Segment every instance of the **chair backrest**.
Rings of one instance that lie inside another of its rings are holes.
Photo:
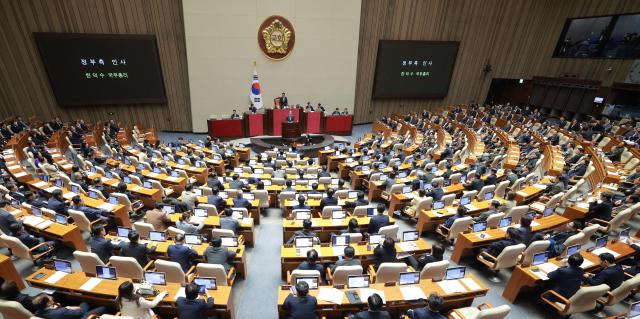
[[[640,162],[640,159],[633,157],[635,158],[630,159],[624,166],[623,169],[626,170],[631,170],[637,166]]]
[[[565,247],[569,247],[575,245],[582,245],[582,242],[586,240],[588,243],[588,237],[585,237],[585,233],[580,232],[574,235],[573,235],[566,239],[564,243]]]
[[[494,193],[495,197],[497,197],[504,198],[506,191],[507,188],[509,184],[509,180],[500,182],[496,188]]]
[[[444,278],[446,271],[449,266],[450,262],[447,260],[443,260],[441,261],[427,263],[421,271],[420,274],[420,279],[423,280],[432,279],[437,278],[435,279],[440,279]]]
[[[0,300],[0,313],[4,318],[9,319],[26,319],[35,318],[31,312],[22,306],[22,304],[16,301],[10,301]]]
[[[502,305],[497,307],[487,308],[480,310],[480,311],[475,318],[476,319],[501,319],[506,318],[506,317],[510,312],[511,308],[507,305]]]
[[[321,273],[317,270],[304,270],[296,269],[292,271],[289,284],[295,284],[296,282],[297,277],[316,277],[318,278],[318,282],[320,282]]]
[[[562,197],[564,194],[564,192],[560,192],[560,193],[553,195],[546,204],[545,207],[553,207],[555,208],[562,198]]]
[[[340,210],[344,209],[340,206],[334,205],[336,206],[331,205],[333,206],[325,206],[322,211],[322,218],[332,218],[332,212],[336,210]]]
[[[605,284],[594,286],[585,286],[580,288],[569,300],[569,306],[567,310],[564,314],[568,314],[579,313],[585,312],[593,310],[596,306],[596,300],[603,295],[609,290],[609,286]]]
[[[473,199],[477,195],[478,191],[474,190],[470,191],[463,191],[462,197],[467,197]]]
[[[131,181],[132,183],[139,186],[142,186],[143,184],[141,180],[138,176],[132,175],[131,174],[127,176],[131,179]]]
[[[438,184],[439,187],[443,187],[444,185],[444,178],[442,177],[437,177],[432,179],[432,183],[434,182]]]
[[[503,250],[497,257],[495,262],[494,269],[498,269],[509,268],[514,267],[517,263],[520,255],[526,247],[526,245],[521,243],[522,244],[512,245],[505,248]]]
[[[169,282],[178,283],[182,284],[186,282],[185,278],[185,274],[178,262],[163,260],[159,259],[155,261],[155,267],[157,272],[162,272],[166,273],[166,281]]]
[[[20,258],[31,260],[33,260],[29,252],[29,248],[25,245],[18,239],[15,237],[4,234],[0,236],[0,240],[11,250],[12,254]]]
[[[503,213],[495,213],[488,216],[486,221],[487,225],[486,224],[487,228],[496,228],[499,226],[500,222],[500,220],[506,215]]]
[[[495,185],[489,185],[482,187],[482,188],[478,193],[476,197],[477,199],[482,201],[485,193],[495,191]]]
[[[267,190],[253,190],[252,193],[254,194],[255,198],[259,200],[259,203],[260,207],[265,208],[269,207],[269,195]]]
[[[334,195],[336,198],[345,199],[348,197],[348,194],[350,190],[337,190],[334,194]]]
[[[357,206],[355,207],[353,212],[353,216],[358,217],[363,217],[367,216],[368,209],[374,207],[372,206],[367,205],[363,205],[361,206]]]
[[[625,299],[631,295],[640,285],[640,274],[636,274],[635,276],[629,279],[624,281],[619,287],[610,292],[612,297],[608,300],[607,305],[614,305]]]
[[[343,235],[348,235],[350,239],[348,240],[352,243],[356,243],[362,241],[362,234],[360,233],[347,233]]]
[[[295,197],[296,193],[294,192],[290,192],[286,191],[288,192],[282,192],[278,195],[278,199],[281,208],[284,208],[287,199],[291,200],[295,200]]]
[[[87,252],[77,250],[73,252],[73,254],[80,264],[82,271],[88,274],[95,276],[96,272],[96,266],[103,266],[105,265],[99,257],[95,253]]]
[[[378,232],[380,234],[384,234],[386,238],[387,237],[391,237],[392,238],[396,241],[398,240],[398,236],[399,226],[397,225],[389,225],[387,226],[380,227],[380,228]]]
[[[176,237],[177,234],[183,234],[184,236],[185,232],[184,231],[172,226],[171,226],[167,228],[167,232],[168,234],[172,239]]]
[[[196,264],[196,271],[199,277],[211,277],[216,279],[216,284],[223,286],[228,286],[227,273],[223,265],[215,264],[201,263]]]
[[[522,265],[530,265],[532,261],[535,254],[543,252],[547,250],[550,244],[550,240],[538,240],[533,242],[527,247],[523,253],[523,258],[521,262]]]
[[[198,206],[196,207],[200,208],[207,209],[207,212],[208,216],[218,216],[219,214],[215,205],[209,204],[198,204]]]
[[[73,221],[78,227],[81,231],[86,232],[91,232],[91,223],[84,213],[84,212],[72,209],[68,209],[67,211],[69,215],[73,220]]]
[[[453,239],[457,238],[458,234],[468,229],[471,224],[473,223],[473,219],[469,216],[466,216],[461,218],[457,218],[453,223],[451,227],[448,235],[448,239]]]
[[[624,209],[613,217],[610,221],[608,226],[607,232],[616,230],[620,225],[622,225],[624,222],[628,221],[628,216],[629,218],[632,212],[631,209]]]
[[[118,276],[122,277],[135,279],[140,281],[143,280],[143,268],[139,264],[135,258],[131,257],[111,256],[109,260],[111,266],[115,267],[117,272]]]
[[[235,236],[235,234],[232,230],[216,228],[213,228],[212,231],[212,236],[215,237],[220,237]]]
[[[155,229],[153,225],[149,223],[143,222],[135,222],[133,225],[135,230],[138,232],[141,238],[149,238],[149,235],[150,231],[155,231]]]
[[[348,281],[348,277],[354,275],[359,275],[363,274],[363,270],[362,266],[357,265],[353,266],[339,266],[335,268],[333,275],[333,285],[347,285]]]
[[[433,198],[431,197],[424,197],[426,198],[419,199],[417,204],[416,206],[416,210],[415,211],[417,216],[423,210],[431,210],[432,206]]]
[[[586,227],[581,230],[581,233],[585,236],[582,236],[577,244],[582,245],[586,245],[589,241],[592,236],[601,228],[598,224],[594,224]],[[567,246],[566,244],[565,242],[565,246]]]
[[[402,184],[394,184],[390,189],[390,194],[398,193],[402,193],[403,187],[406,185]]]
[[[115,197],[118,199],[118,203],[126,207],[127,211],[130,212],[131,210],[131,203],[127,196],[125,194],[113,192],[114,193],[110,193],[110,195]],[[114,176],[116,176],[115,173]]]
[[[523,215],[527,213],[529,209],[528,205],[523,205],[519,206],[515,206],[505,213],[507,217],[511,217],[513,223],[519,223]]]
[[[455,193],[453,194],[444,195],[441,200],[444,202],[445,206],[449,206],[453,205],[455,198],[456,194]]]
[[[450,180],[452,185],[460,183],[461,175],[460,173],[455,173],[450,175]]]
[[[511,185],[510,189],[515,192],[516,192],[520,190],[523,183],[525,179],[524,177],[520,177],[514,181],[513,185]]]
[[[375,278],[376,283],[398,282],[399,276],[401,272],[407,272],[407,265],[402,262],[386,262],[380,264],[376,273],[376,280]]]

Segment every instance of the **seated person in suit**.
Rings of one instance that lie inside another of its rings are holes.
[[[428,298],[427,302],[427,306],[421,308],[411,309],[406,313],[410,319],[444,319],[448,318],[440,313],[443,303],[443,299],[435,293],[432,293]]]
[[[219,189],[214,187],[213,189],[212,187],[212,195],[208,195],[207,202],[208,204],[215,205],[218,211],[222,211],[226,205],[226,201],[220,196],[218,195],[219,193]]]
[[[441,200],[444,195],[444,191],[439,185],[437,182],[432,182],[431,184],[432,188],[431,191],[426,194],[427,197],[432,197],[433,199],[433,201],[437,201]]]
[[[100,316],[102,314],[106,311],[106,307],[99,307],[94,309],[90,309],[88,304],[84,302],[77,306],[70,306],[62,307],[55,304],[53,297],[43,293],[41,293],[33,299],[33,303],[36,316],[48,319],[84,319],[93,314]]]
[[[310,219],[306,219],[302,221],[303,229],[301,230],[296,231],[292,237],[287,241],[287,244],[291,244],[294,243],[296,237],[314,237],[314,242],[317,241],[317,237],[316,233],[311,230],[313,224],[311,220]]]
[[[229,182],[229,188],[232,189],[236,189],[240,190],[244,188],[244,182],[240,180],[239,181],[239,176],[238,174],[234,174],[232,177],[232,181]]]
[[[48,201],[47,208],[52,210],[59,214],[67,215],[67,211],[68,205],[65,201],[64,197],[63,196],[62,190],[58,189],[56,189],[52,192],[52,196]]]
[[[404,261],[409,265],[413,267],[416,271],[420,271],[428,264],[434,262],[442,261],[444,253],[444,247],[438,244],[432,246],[431,254],[423,254],[417,257],[412,256],[406,257]]]
[[[113,251],[116,247],[112,244],[111,240],[105,238],[106,232],[103,225],[101,223],[97,223],[92,226],[92,236],[89,241],[91,252],[95,253],[104,263],[108,262],[113,253]]]
[[[361,264],[360,260],[356,259],[354,259],[355,255],[355,249],[351,246],[346,246],[344,249],[344,258],[338,260],[335,264],[331,266],[331,272],[333,273],[337,267],[342,266],[360,266]]]
[[[307,251],[307,260],[298,265],[296,269],[303,270],[318,270],[320,274],[320,276],[323,280],[324,282],[324,268],[322,264],[318,263],[319,256],[317,251],[315,249],[311,249]]]
[[[474,190],[479,191],[484,187],[484,182],[481,178],[481,174],[480,173],[476,173],[471,179],[471,180],[467,182],[464,186],[465,190],[470,191]]]
[[[281,191],[284,192],[294,192],[296,191],[294,187],[293,189],[293,184],[292,180],[288,179],[285,181],[285,185],[286,187]]]
[[[338,199],[334,197],[335,191],[332,187],[327,190],[327,197],[323,198],[322,199],[320,203],[320,210],[321,210],[326,206],[334,206],[338,204]]]
[[[456,214],[448,218],[443,225],[445,227],[449,229],[450,229],[453,224],[457,219],[462,218],[467,216],[467,209],[463,206],[458,206],[456,212]]]
[[[108,222],[109,221],[108,212],[101,209],[97,209],[87,206],[79,195],[77,195],[72,198],[72,204],[70,207],[71,209],[83,212],[90,221],[94,221],[98,219],[102,219],[103,221]]]
[[[568,256],[568,266],[558,268],[548,274],[550,289],[561,295],[567,299],[571,298],[578,290],[581,286],[584,274],[584,270],[580,267],[584,260],[584,258],[578,253]],[[559,300],[560,299],[546,293],[545,297]]]
[[[21,222],[15,222],[10,225],[10,229],[13,236],[20,240],[22,243],[30,249],[45,242],[45,239],[41,237],[36,237],[28,233],[24,228]],[[38,248],[33,251],[34,254],[38,254],[43,253],[55,246],[55,242],[50,241]]]
[[[522,216],[520,223],[520,227],[518,229],[520,242],[521,242],[528,246],[533,241],[542,239],[542,234],[534,234],[532,230],[531,225],[533,221],[533,218],[525,215],[526,216]]]
[[[625,276],[622,267],[618,264],[615,263],[615,257],[610,253],[603,253],[599,255],[600,263],[602,270],[595,274],[590,274],[588,273],[584,274],[585,282],[586,283],[592,286],[603,284],[608,285],[611,291],[619,287],[624,280]]]
[[[234,207],[239,208],[244,208],[249,209],[251,208],[251,204],[248,199],[243,198],[243,193],[242,191],[238,191],[235,199],[233,199],[233,201]]]
[[[613,204],[611,200],[611,195],[607,193],[602,193],[600,197],[601,197],[601,201],[597,201],[589,203],[589,209],[588,218],[592,219],[593,218],[605,221],[607,222],[611,220],[611,215],[613,208]]]
[[[483,212],[478,216],[474,218],[474,222],[486,221],[489,216],[496,213],[500,211],[500,206],[501,206],[500,202],[496,200],[492,200],[490,204],[490,209],[484,212]]]
[[[298,205],[294,206],[293,209],[310,209],[310,206],[306,205],[306,201],[304,197],[303,196],[299,196],[298,199]]]
[[[356,201],[352,202],[346,202],[345,205],[347,207],[351,207],[364,206],[369,205],[369,201],[366,199],[365,198],[365,193],[359,190]]]
[[[224,190],[224,184],[219,180],[216,172],[214,171],[212,171],[209,176],[207,182],[207,186],[211,188],[212,190],[215,188],[217,188],[219,190]]]
[[[382,311],[383,305],[383,300],[376,292],[368,297],[367,301],[368,305],[368,311],[360,311],[352,318],[357,319],[391,319],[390,314],[386,311]]]
[[[357,233],[363,234],[362,233],[362,231],[360,229],[358,221],[356,218],[353,217],[349,219],[349,220],[347,229],[340,230],[340,234]]]
[[[226,208],[224,209],[224,213],[220,218],[220,228],[223,229],[231,230],[235,233],[236,233],[236,229],[240,227],[240,222],[231,216],[233,216],[233,210],[230,208]]]
[[[149,260],[147,256],[155,251],[156,247],[148,248],[146,244],[139,244],[139,233],[135,230],[131,230],[128,235],[129,242],[124,242],[124,241],[119,244],[120,252],[120,256],[127,257],[131,257],[135,258],[141,267],[145,267]]]
[[[33,298],[27,294],[21,293],[19,288],[15,281],[4,281],[0,287],[0,297],[6,300],[19,302],[23,307],[33,313],[36,310],[33,305]]]
[[[209,247],[207,247],[204,253],[207,263],[214,264],[218,264],[223,266],[228,273],[230,269],[229,261],[236,256],[236,252],[230,250],[226,247],[222,247],[222,239],[216,236],[211,239]]]
[[[389,216],[385,214],[384,215],[385,208],[386,209],[384,204],[378,204],[377,209],[377,214],[371,217],[369,222],[368,231],[369,234],[374,234],[378,233],[379,229],[382,227],[389,225]]]
[[[209,310],[214,308],[214,301],[212,297],[207,294],[207,301],[198,298],[199,292],[199,286],[192,282],[185,287],[185,297],[179,297],[176,302],[179,318],[184,319],[212,319],[217,318],[212,316],[208,318],[207,313]]]
[[[341,113],[338,107],[336,107],[335,111],[332,112],[332,115],[341,115]]]
[[[185,237],[181,234],[177,234],[174,240],[175,244],[169,246],[167,250],[167,254],[171,260],[179,263],[184,272],[187,272],[192,264],[192,260],[198,257],[198,253],[193,249],[184,245],[184,241]]]
[[[316,310],[317,301],[315,297],[308,295],[309,289],[308,283],[304,281],[301,281],[295,284],[296,295],[290,294],[287,296],[283,304],[283,308],[287,314],[286,319],[317,319],[318,317]]]
[[[204,228],[204,224],[202,222],[197,225],[197,226],[189,223],[190,217],[191,219],[191,213],[188,211],[186,211],[181,214],[179,219],[176,223],[176,228],[177,228],[183,231],[187,234],[197,234]]]
[[[390,237],[386,237],[383,242],[374,249],[375,265],[376,270],[382,263],[389,262],[397,262],[397,252],[395,246],[395,240]]]
[[[519,244],[520,242],[520,234],[518,230],[513,227],[509,227],[507,230],[505,239],[497,241],[493,243],[483,250],[485,252],[494,257],[500,256],[500,254],[506,247]]]

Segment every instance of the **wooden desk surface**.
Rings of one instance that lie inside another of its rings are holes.
[[[329,259],[336,259],[343,254],[344,247],[322,247],[319,245],[314,245],[314,248],[319,254],[320,259],[324,262],[329,262]],[[398,253],[404,252],[431,251],[431,244],[430,244],[420,237],[420,239],[412,243],[410,248],[405,251],[400,243],[396,243],[396,249]],[[281,248],[281,257],[283,260],[290,259],[306,259],[306,254],[301,254],[299,248],[291,247],[285,247],[284,244]],[[351,245],[355,250],[355,256],[362,257],[373,256],[373,247],[368,247],[371,249],[367,249],[368,245],[361,245]]]

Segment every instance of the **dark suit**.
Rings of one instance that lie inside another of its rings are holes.
[[[551,289],[564,297],[568,299],[574,295],[580,287],[582,283],[584,271],[581,267],[561,267],[556,270],[549,273],[548,277],[550,281]]]
[[[520,241],[526,245],[529,245],[530,241],[531,242],[533,235],[533,233],[531,227],[527,227],[521,226],[517,229],[520,236]]]
[[[338,202],[337,198],[333,197],[326,197],[321,200],[320,207],[322,209],[326,206],[334,206],[338,204]]]
[[[47,319],[82,319],[86,318],[92,314],[100,315],[106,311],[106,307],[100,307],[90,310],[88,304],[83,302],[79,305],[79,309],[68,309],[64,307],[52,308],[54,307],[47,308],[36,313],[37,316]]]
[[[67,204],[64,202],[57,199],[53,197],[51,197],[48,201],[47,208],[52,210],[59,214],[62,214],[67,215]]]
[[[119,243],[120,251],[120,256],[129,257],[134,257],[143,268],[148,263],[148,259],[147,254],[154,252],[156,248],[154,247],[150,249],[145,245],[137,243],[123,242]]]
[[[469,183],[470,184],[465,185],[464,189],[470,191],[474,190],[479,191],[484,187],[484,181],[483,181],[480,179],[474,179],[474,180]]]
[[[362,311],[357,313],[354,317],[354,319],[391,319],[390,314],[386,311],[372,312],[374,311]]]
[[[236,254],[235,251],[231,251],[226,247],[216,247],[208,246],[204,253],[208,264],[216,264],[224,266],[225,270],[229,273],[230,267],[228,261],[237,255]]]
[[[234,207],[239,208],[245,208],[249,209],[251,207],[251,203],[247,199],[243,198],[234,198],[233,201]]]
[[[289,294],[286,298],[283,304],[283,308],[288,314],[286,318],[291,319],[317,319],[318,317],[316,310],[317,301],[315,297],[309,296],[297,297],[291,294]]]
[[[434,189],[433,190],[425,195],[428,197],[430,197],[429,196],[433,198],[433,201],[439,201],[444,195],[444,191],[442,190],[443,189],[439,187]]]
[[[214,305],[214,301],[212,297],[209,297],[206,303],[203,299],[190,300],[183,297],[179,297],[176,302],[177,307],[180,319],[200,319],[207,318],[206,315],[207,310],[213,309]],[[207,317],[210,319],[215,317]]]
[[[280,97],[280,107],[283,107],[288,106],[288,99],[285,95],[285,97]]]
[[[89,240],[91,252],[96,254],[104,263],[107,263],[112,255],[112,253],[115,248],[111,241],[103,237],[98,237],[94,236]]]
[[[207,199],[207,203],[210,204],[215,205],[218,211],[220,211],[222,208],[225,202],[223,198],[217,195],[209,195]]]
[[[217,190],[224,190],[224,186],[222,182],[216,178],[209,178],[207,182],[208,187],[212,188],[212,189],[216,187],[219,189]]]
[[[425,307],[421,308],[413,309],[413,311],[408,313],[409,314],[409,318],[414,319],[446,319],[447,317],[437,312],[431,311],[428,307]]]
[[[485,251],[494,257],[497,257],[506,247],[518,244],[518,242],[512,239],[505,239],[498,241],[491,244]]]
[[[596,218],[601,220],[608,221],[611,219],[611,213],[613,209],[613,204],[609,201],[604,201],[600,203],[595,202],[589,203],[589,217]]]
[[[376,214],[370,218],[370,221],[368,227],[368,233],[373,234],[374,234],[378,233],[379,229],[384,226],[387,226],[389,223],[389,216],[384,214]]]
[[[171,260],[179,263],[184,272],[187,272],[191,265],[191,260],[197,257],[198,253],[194,250],[182,244],[175,244],[168,247],[167,253]]]
[[[589,285],[594,286],[603,284],[609,285],[610,291],[615,289],[621,285],[624,280],[625,276],[622,268],[619,264],[615,264],[611,266],[604,269],[599,272],[594,276],[590,278],[586,281]]]
[[[385,249],[381,246],[383,245],[379,245],[374,249],[375,263],[375,268],[377,269],[381,263],[390,262],[396,262],[397,260],[397,252],[395,248],[390,250],[389,249]]]
[[[12,215],[8,212],[3,209],[0,209],[0,230],[4,233],[8,235],[12,234],[9,227],[12,223],[16,223],[17,219]]]

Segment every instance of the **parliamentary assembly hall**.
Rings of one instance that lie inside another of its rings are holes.
[[[0,319],[613,319],[640,319],[640,0],[0,0]]]

